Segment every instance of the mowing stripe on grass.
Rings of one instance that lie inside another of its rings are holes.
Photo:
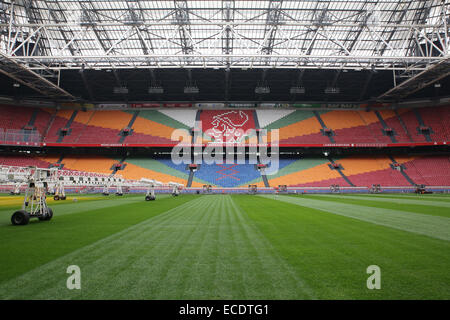
[[[439,196],[431,194],[416,195],[408,194],[364,194],[363,196],[382,198],[393,198],[410,199],[414,199],[428,201],[450,201],[450,195],[447,196],[443,195]]]
[[[351,204],[340,203],[336,201],[331,202],[327,201],[315,200],[303,197],[295,196],[287,196],[261,195],[259,196],[282,201],[299,205],[349,217],[385,226],[425,235],[432,237],[449,241],[450,239],[450,218],[420,214],[411,212],[377,208]]]
[[[380,201],[374,201],[356,198],[352,198],[344,196],[340,196],[336,195],[335,197],[331,196],[317,195],[303,195],[301,196],[310,199],[327,201],[345,203],[351,205],[359,205],[369,207],[371,207],[375,209],[379,208],[392,210],[396,210],[408,212],[412,212],[416,213],[443,217],[450,218],[450,208],[438,207],[423,205],[402,204],[386,201],[382,201],[382,199],[377,199]]]
[[[67,266],[74,264],[79,264],[83,269],[83,275],[84,273],[83,263],[89,263],[97,261],[101,255],[97,251],[111,249],[113,252],[115,244],[109,240],[114,237],[118,238],[118,241],[122,241],[125,234],[131,236],[140,234],[138,232],[134,232],[140,224],[136,224],[76,250],[70,253],[38,267],[22,275],[3,283],[0,287],[0,299],[21,299],[26,297],[28,299],[39,299],[38,297],[34,298],[35,296],[51,287],[56,290],[65,289],[62,291],[69,291],[66,287],[65,283],[66,275],[64,275]],[[173,208],[159,215],[161,221],[169,218],[176,208],[187,209],[191,208],[188,202]],[[116,261],[107,261],[108,257],[104,260],[99,262],[108,265],[114,264]],[[127,258],[136,250],[136,247],[130,249],[124,257]],[[59,288],[55,280],[60,279],[61,288]],[[42,299],[52,299],[49,295],[48,297],[42,297]],[[82,256],[82,259],[75,259],[75,257]],[[20,288],[27,288],[22,293]],[[97,274],[96,270],[91,274]],[[93,248],[99,249],[95,252]],[[57,295],[53,298],[57,299]]]
[[[347,195],[343,197],[341,195],[321,194],[317,197],[329,197],[345,199],[366,200],[380,202],[390,202],[398,204],[403,204],[420,205],[438,207],[446,208],[450,208],[450,202],[438,201],[440,202],[425,201],[412,199],[394,198],[379,198],[367,196],[353,196]]]
[[[314,291],[319,299],[445,299],[450,297],[450,275],[448,271],[450,267],[450,242],[350,218],[344,216],[267,198],[238,195],[233,195],[234,199],[271,243]],[[366,286],[366,267],[374,264],[380,266],[382,275],[382,290],[369,290]]]
[[[0,227],[0,282],[6,281],[85,246],[111,235],[189,201],[196,197],[192,195],[184,195],[173,199],[165,198],[155,201],[147,202],[141,198],[141,202],[124,204],[120,205],[122,198],[111,198],[110,202],[118,205],[54,217],[51,221],[40,221],[33,219],[29,225],[23,226],[4,225]]]
[[[67,202],[61,202],[57,204],[47,204],[53,210],[54,216],[59,216],[76,213],[117,206],[120,205],[142,202],[144,197],[130,196],[132,197],[115,198],[111,198],[100,200],[93,200],[74,202],[73,201]],[[0,210],[0,227],[3,225],[11,225],[11,217],[14,211],[22,209],[20,205],[16,209],[12,210],[9,208],[5,210]],[[168,195],[158,195],[158,197],[165,197]]]
[[[265,238],[256,229],[243,211],[238,208],[229,195],[211,195],[198,198],[64,256],[0,285],[0,299],[22,298],[33,299],[217,299],[292,299],[313,298],[311,291],[303,283]],[[67,290],[66,285],[67,275],[64,270],[73,263],[81,267],[81,290]]]

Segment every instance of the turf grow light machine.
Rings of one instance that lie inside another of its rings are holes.
[[[28,174],[29,170],[28,168],[11,166],[0,165],[0,182],[5,184],[11,186],[10,195],[20,195],[22,187],[25,185],[28,180]]]
[[[57,171],[52,169],[42,169],[34,167],[28,167],[28,181],[23,202],[22,209],[17,211],[12,215],[11,219],[12,225],[25,225],[29,223],[30,218],[37,218],[41,221],[49,221],[53,216],[53,210],[47,206],[46,199],[48,184],[49,181],[54,181],[57,173]]]
[[[54,191],[52,192],[54,196],[53,198],[55,201],[62,200],[66,200],[64,185],[63,181],[58,181],[54,186]]]
[[[178,183],[172,182],[167,183],[169,184],[169,185],[172,189],[172,196],[178,196],[183,187],[183,185]]]
[[[141,178],[140,182],[145,184],[147,185],[147,189],[145,197],[145,201],[152,201],[156,200],[155,190],[155,186],[156,187],[164,185],[160,182],[152,179]]]

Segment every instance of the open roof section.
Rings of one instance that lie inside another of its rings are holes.
[[[0,5],[0,63],[8,66],[6,75],[16,80],[18,73],[26,76],[22,83],[32,88],[38,85],[43,95],[56,99],[74,99],[72,95],[53,86],[65,86],[61,71],[78,70],[87,88],[85,70],[102,70],[113,71],[115,86],[120,87],[126,85],[119,75],[121,69],[225,69],[225,92],[230,84],[227,70],[263,69],[260,86],[267,82],[265,71],[269,69],[294,69],[316,71],[331,69],[338,71],[329,85],[335,86],[341,71],[362,70],[370,73],[362,89],[361,98],[369,88],[373,73],[379,70],[390,71],[397,86],[407,79],[414,79],[397,90],[387,92],[390,100],[396,100],[422,87],[422,83],[430,84],[448,74],[449,58],[449,0],[336,0],[330,1],[304,0],[300,1],[284,0],[248,1],[229,0],[217,1],[203,1],[57,0],[1,0]],[[152,72],[152,84],[159,85]],[[388,96],[379,92],[381,101]],[[298,85],[302,85],[303,79],[299,76]],[[89,100],[94,100],[93,94],[89,92]]]
[[[389,0],[291,1],[287,0],[257,1],[135,1],[9,0],[3,2],[1,51],[19,62],[30,64],[30,68],[75,69],[88,68],[171,68],[175,67],[248,68],[305,68],[358,69],[362,68],[389,69],[425,69],[428,65],[443,59],[448,52],[448,0],[411,1],[407,0]]]

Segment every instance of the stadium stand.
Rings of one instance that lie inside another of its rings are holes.
[[[116,172],[127,179],[136,179],[145,178],[154,179],[167,183],[171,181],[186,185],[189,175],[189,170],[185,164],[176,165],[169,159],[153,159],[141,157],[134,157],[123,159],[118,159],[107,157],[84,155],[70,156],[50,155],[40,156],[22,155],[7,156],[1,155],[0,160],[0,165],[50,167],[61,160],[64,169],[71,170],[112,174],[114,165],[122,161],[122,168]],[[267,175],[269,186],[274,187],[281,185],[285,185],[293,187],[328,187],[334,183],[343,187],[350,186],[348,182],[338,171],[331,168],[329,158],[303,158],[298,160],[288,159],[280,159],[278,172]],[[411,185],[398,169],[393,168],[391,157],[383,155],[356,156],[334,159],[335,163],[341,167],[344,174],[353,185],[369,187],[376,183],[385,186],[407,186]],[[237,187],[255,183],[258,187],[265,187],[260,172],[248,160],[243,164],[202,164],[196,172],[192,183],[192,187],[200,187],[206,184],[221,187]],[[430,186],[441,186],[448,185],[450,180],[450,160],[448,156],[395,156],[395,160],[415,184],[422,184]]]
[[[280,143],[289,144],[298,144],[302,143],[309,144],[317,144],[330,143],[329,139],[320,132],[322,128],[320,124],[312,111],[296,110],[296,111],[276,121],[265,127],[267,130],[279,129],[279,139]],[[271,143],[271,138],[269,134],[267,141]]]
[[[330,170],[329,160],[322,158],[307,158],[298,160],[280,160],[281,165],[278,173],[272,176],[268,176],[270,186],[276,186],[285,184],[289,186],[310,187],[326,187],[332,184],[337,184],[341,186],[349,186],[349,183],[335,170]],[[353,185],[369,187],[374,184],[379,184],[383,186],[410,186],[409,181],[404,177],[400,171],[391,167],[392,161],[388,156],[379,155],[375,156],[353,156],[335,160],[341,166],[344,174]],[[399,156],[395,158],[397,163],[404,167],[404,171],[416,184],[435,185],[445,185],[449,184],[450,169],[450,162],[447,156],[431,156],[423,158]],[[433,172],[428,164],[433,164]],[[442,178],[438,173],[442,171]]]
[[[120,138],[120,131],[127,126],[133,115],[128,113],[119,111],[95,111],[92,115],[77,141],[77,142],[82,144],[109,143],[118,143]]]
[[[419,122],[412,109],[400,109],[396,112],[392,110],[369,111],[351,110],[320,112],[316,115],[311,111],[299,110],[288,113],[276,113],[271,118],[269,112],[257,112],[261,127],[269,130],[274,129],[279,129],[280,144],[311,144],[332,143],[328,137],[324,136],[324,128],[330,129],[332,133],[332,139],[337,143],[392,143],[425,142],[426,137],[418,132]],[[436,114],[428,108],[424,120],[431,128],[436,127],[436,132],[431,134],[432,141],[447,141],[450,136],[446,124],[450,118],[449,107],[436,108]],[[393,134],[393,140],[389,135],[390,130]],[[271,142],[269,136],[267,141]]]
[[[6,106],[0,105],[2,111],[0,118],[0,126],[4,129],[21,129],[26,126],[31,118],[34,108],[29,108],[10,106]]]
[[[61,128],[66,127],[73,113],[65,110],[60,110],[52,124],[51,128],[44,142],[57,142],[87,144],[112,144],[117,143],[158,144],[164,144],[173,143],[170,139],[174,129],[179,128],[189,129],[187,126],[157,111],[144,111],[136,112],[114,111],[94,111],[78,112],[68,128],[71,132],[62,140],[58,140]],[[125,137],[121,133],[127,127],[131,132]]]
[[[281,165],[279,172],[274,175],[267,175],[270,186],[275,186],[282,185],[307,187],[311,186],[322,187],[327,187],[333,184],[338,184],[342,186],[349,186],[339,173],[338,171],[329,169],[329,160],[325,158],[309,158],[307,159],[302,159],[294,161],[289,160],[287,165]],[[280,160],[280,164],[286,161]],[[261,183],[257,186],[263,186]]]
[[[190,128],[185,124],[161,112],[154,110],[149,110],[145,111],[140,111],[132,126],[133,132],[131,135],[126,138],[125,143],[135,143],[142,144],[146,143],[161,144],[166,144],[175,143],[170,139],[174,129],[184,129],[189,130]],[[181,117],[186,117],[186,121],[190,124],[192,118],[192,114],[191,110],[180,110],[179,112]]]
[[[382,110],[378,111],[373,111],[381,120],[370,125],[371,129],[378,134],[378,139],[381,142],[391,143],[394,142],[412,142],[411,135],[407,132],[406,127],[403,127],[396,113],[392,110]],[[386,127],[392,130],[392,139],[387,134]],[[398,111],[399,114],[404,113],[403,109]],[[383,125],[382,121],[384,121],[384,125]]]
[[[92,111],[83,112],[81,111],[63,110],[59,110],[55,115],[50,126],[50,128],[44,139],[48,143],[76,143],[81,134],[84,132],[87,123],[94,112]],[[66,134],[62,135],[63,129],[66,129],[65,133]]]
[[[391,167],[392,160],[386,156],[353,156],[340,161],[345,168],[345,173],[355,186],[364,186],[368,187],[374,184],[379,184],[383,186],[409,186],[410,184],[400,172]],[[410,160],[410,158],[405,158],[396,160],[401,164]]]
[[[404,122],[407,129],[410,134],[413,141],[414,142],[425,142],[427,141],[425,136],[424,135],[419,133],[418,129],[420,125],[417,119],[416,115],[412,109],[409,109],[408,111],[400,115],[400,117]]]
[[[263,142],[271,142],[270,130],[279,129],[279,142],[286,145],[297,144],[364,143],[380,143],[441,142],[450,140],[450,129],[448,125],[450,118],[450,107],[388,110],[345,110],[323,111],[297,110],[258,110],[254,112],[242,110],[201,111],[185,109],[171,110],[113,111],[92,110],[87,111],[63,109],[59,110],[48,108],[35,108],[11,106],[2,106],[2,112],[0,116],[0,129],[4,132],[11,130],[25,130],[18,132],[25,136],[34,129],[42,136],[45,143],[77,144],[85,145],[94,144],[114,144],[121,143],[132,144],[165,145],[176,144],[170,139],[175,129],[186,129],[185,134],[177,138],[192,141],[187,133],[195,124],[196,119],[203,120],[203,132],[214,127],[214,117],[229,119],[227,112],[234,112],[231,116],[235,117],[231,124],[241,126],[245,130],[258,127],[269,130],[268,136],[263,138]],[[210,136],[204,134],[196,143],[212,141]],[[429,134],[423,134],[426,129],[430,130]]]
[[[245,186],[249,184],[255,184],[260,183],[264,185],[260,172],[256,168],[255,164],[250,163],[248,160],[243,164],[232,163],[216,164],[201,164],[200,168],[195,173],[195,177],[207,182],[209,184],[222,187],[234,187]]]
[[[15,166],[25,167],[28,166],[36,166],[42,168],[48,168],[50,164],[50,162],[48,162],[37,157],[23,155],[23,156],[19,155],[3,156],[4,155],[0,156],[0,165]]]
[[[1,110],[0,117],[0,127],[4,130],[12,129],[17,130],[28,129],[33,130],[37,130],[42,136],[48,128],[50,117],[51,116],[42,109],[38,108],[34,108],[15,106],[0,105]]]
[[[438,156],[426,157],[420,156],[422,157],[417,157],[413,160],[409,162],[405,163],[406,170],[408,174],[417,184],[421,184],[439,186],[444,186],[450,184],[450,158],[447,156]]]
[[[294,112],[296,111],[294,110],[256,110],[256,112],[260,128],[266,128],[272,124],[273,122],[278,121],[287,117]]]
[[[436,107],[430,113],[430,110],[426,108],[421,108],[417,110],[424,122],[426,126],[429,126],[432,130],[430,137],[432,141],[445,141],[448,139],[450,130],[449,126],[450,122],[450,112],[448,112],[448,108]]]
[[[377,121],[372,112],[358,111],[348,111],[334,111],[324,114],[323,118],[328,127],[334,130],[335,134],[334,138],[337,143],[353,143],[357,142],[362,143],[373,143],[382,142],[376,138],[378,134],[376,131],[370,130],[369,124]],[[390,141],[384,141],[389,143]]]

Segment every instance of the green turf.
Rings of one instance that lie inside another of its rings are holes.
[[[423,214],[428,214],[450,218],[450,202],[423,200],[399,197],[393,198],[395,197],[384,198],[369,196],[357,195],[359,196],[325,195],[304,195],[305,198],[329,201],[337,201],[341,203],[345,203],[370,207],[377,208],[391,209],[418,213]]]
[[[11,226],[9,220],[11,207],[0,205],[0,299],[450,299],[450,221],[445,195],[440,202],[409,195],[375,196],[316,196],[182,195],[178,197],[159,196],[156,202],[144,202],[141,195],[54,204],[55,216],[50,222],[34,222],[27,226]],[[381,267],[381,290],[366,289],[366,267],[374,264]],[[81,268],[82,290],[68,290],[66,268],[73,263]]]
[[[0,224],[0,274],[0,282],[13,277],[65,254],[115,233],[158,214],[166,211],[172,207],[188,201],[190,196],[168,200],[166,196],[159,196],[156,202],[144,202],[142,197],[126,197],[79,204],[70,203],[53,206],[54,216],[50,222],[41,222],[36,219],[30,220],[30,224],[26,226],[12,226],[10,222],[11,212],[1,211]],[[151,210],[147,210],[151,204]]]

